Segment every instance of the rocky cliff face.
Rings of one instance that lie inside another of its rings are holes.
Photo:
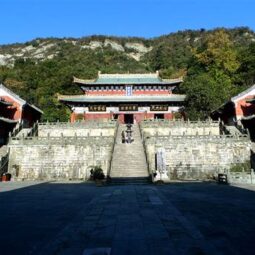
[[[153,49],[153,47],[149,47],[145,46],[142,42],[131,42],[121,43],[112,39],[106,39],[102,40],[94,40],[94,39],[84,42],[80,39],[62,39],[64,40],[58,39],[41,39],[43,40],[38,39],[24,44],[17,44],[2,46],[0,46],[0,66],[13,66],[16,59],[27,59],[29,58],[38,61],[42,61],[47,59],[51,59],[58,55],[66,45],[70,44],[75,48],[79,50],[102,50],[106,49],[110,47],[112,50],[120,52],[127,56],[136,60],[136,61],[140,61],[141,57]]]
[[[88,37],[76,38],[65,38],[61,39],[57,38],[39,38],[23,44],[20,43],[0,46],[0,66],[13,66],[16,59],[27,59],[29,58],[37,62],[49,59],[52,59],[60,54],[65,55],[65,56],[71,53],[81,51],[85,54],[89,51],[98,51],[103,53],[107,50],[112,50],[126,58],[127,57],[138,62],[142,60],[144,55],[155,55],[160,58],[160,57],[164,52],[168,52],[170,57],[177,55],[179,59],[184,54],[182,49],[193,47],[198,47],[208,34],[212,33],[217,30],[202,30],[187,30],[158,37],[151,39],[147,39],[135,37],[123,37],[103,36],[97,35]],[[239,27],[241,28],[228,29],[224,29],[229,35],[234,44],[241,46],[248,45],[253,42],[255,42],[255,32],[246,27]]]

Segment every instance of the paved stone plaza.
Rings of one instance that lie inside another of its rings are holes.
[[[160,186],[150,185],[136,185],[96,187],[92,184],[87,184],[75,182],[64,183],[56,182],[49,183],[31,182],[11,182],[9,183],[0,183],[0,215],[1,255],[29,254],[44,255],[69,255],[110,254],[114,255],[137,254],[189,254],[193,255],[212,254],[254,254],[255,248],[255,202],[255,188],[249,189],[209,183],[174,183]]]

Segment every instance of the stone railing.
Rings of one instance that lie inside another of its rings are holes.
[[[116,126],[117,122],[116,120],[107,121],[107,122],[94,121],[90,121],[80,120],[82,121],[77,121],[72,123],[70,122],[46,122],[38,123],[39,127],[42,128],[46,127],[49,128],[54,128],[58,127],[63,128],[75,128],[73,127],[88,128],[98,127],[105,128],[112,128]]]
[[[180,135],[171,135],[171,133],[167,136],[163,136],[157,135],[149,137],[146,137],[146,142],[148,142],[158,144],[162,144],[160,143],[164,142],[168,143],[171,140],[179,140],[179,141],[183,140],[183,142],[186,142],[186,140],[193,140],[200,141],[204,140],[213,141],[221,143],[230,142],[234,142],[242,140],[243,141],[249,141],[249,136],[244,134],[244,135],[235,136],[231,135],[184,135],[186,134]]]
[[[228,182],[232,184],[255,184],[255,174],[253,169],[252,168],[250,173],[246,172],[227,172],[227,174]]]
[[[219,126],[219,121],[214,121],[210,120],[206,121],[192,121],[174,120],[170,120],[160,119],[152,120],[148,119],[141,122],[141,126],[142,128],[146,127],[163,126],[192,126],[196,127],[211,126]]]
[[[154,181],[154,177],[152,172],[150,172],[149,161],[147,157],[148,157],[148,154],[146,148],[144,135],[140,124],[138,124],[140,133],[143,146],[144,154],[145,152],[145,157],[147,168],[149,172],[149,174],[151,177],[152,182]]]
[[[195,122],[187,121],[180,121],[158,120],[154,120],[150,121],[149,120],[141,122],[141,129],[145,137],[148,136],[154,136],[158,135],[162,136],[171,135],[220,135],[220,127],[219,122],[207,121],[202,122],[200,121]]]
[[[110,177],[110,173],[112,165],[113,157],[114,150],[117,138],[118,131],[119,127],[119,123],[117,121],[117,123],[114,134],[114,140],[112,146],[111,152],[110,161],[109,167],[107,171],[107,177]]]
[[[18,122],[14,129],[13,130],[9,135],[9,137],[14,137],[22,130],[23,126],[23,122]]]
[[[45,145],[52,144],[50,145],[59,144],[72,144],[76,145],[77,144],[92,143],[100,142],[100,144],[107,144],[111,142],[113,142],[113,136],[105,136],[104,135],[103,140],[101,136],[74,136],[70,137],[68,136],[64,136],[52,137],[53,136],[40,137],[34,136],[36,137],[30,136],[32,137],[11,137],[9,141],[9,146],[14,145],[26,145],[30,144],[35,145],[42,145],[47,144]]]
[[[81,137],[84,136],[114,136],[114,132],[116,128],[117,123],[116,121],[113,121],[104,123],[94,122],[88,122],[66,123],[39,123],[38,128],[38,136],[44,136],[44,137],[49,135],[52,136],[77,136]]]

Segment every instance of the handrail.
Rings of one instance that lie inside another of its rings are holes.
[[[146,163],[148,172],[151,177],[153,183],[154,179],[153,173],[150,173],[149,163],[148,160],[146,148],[144,137],[142,129],[140,125],[140,123],[138,123],[138,126],[142,142],[143,146],[143,148],[145,156]]]
[[[38,122],[36,122],[28,133],[27,135],[28,137],[33,136],[33,137],[38,136],[38,125],[39,127]]]
[[[9,159],[9,150],[5,156],[1,158],[0,165],[0,176],[6,171],[2,170],[5,169],[3,168],[7,166],[5,165],[8,165]]]
[[[117,138],[118,131],[119,127],[119,122],[117,122],[116,125],[115,133],[114,135],[114,139],[111,152],[109,167],[107,170],[107,177],[110,177],[110,175],[112,164],[114,151]]]
[[[10,136],[13,137],[14,137],[22,130],[24,125],[23,126],[23,121],[19,122],[18,122],[13,131],[12,131]]]

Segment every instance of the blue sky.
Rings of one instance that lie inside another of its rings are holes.
[[[248,26],[254,30],[255,28],[255,0],[0,0],[0,44],[28,41],[38,37],[78,37],[96,34],[124,36],[137,36],[149,38],[185,29],[195,29],[206,28]]]

